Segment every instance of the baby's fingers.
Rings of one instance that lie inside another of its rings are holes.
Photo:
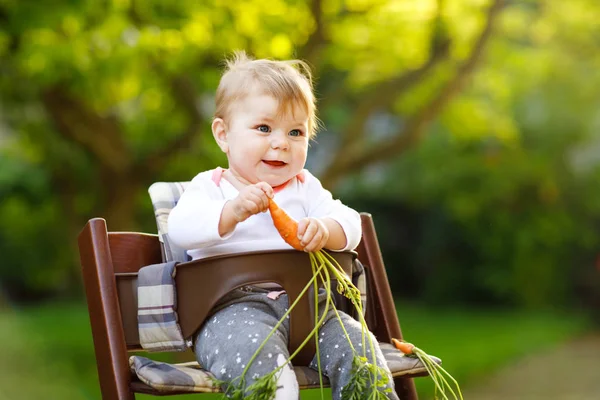
[[[268,183],[264,182],[259,182],[254,186],[260,189],[265,193],[268,198],[272,198],[274,197],[274,193],[273,189]]]
[[[252,188],[255,189],[248,194],[248,199],[254,203],[256,207],[256,213],[266,211],[268,208],[268,200],[267,195],[263,191],[258,188]]]
[[[327,239],[325,236],[325,232],[320,230],[317,230],[310,241],[304,246],[304,250],[308,252],[314,252],[320,250],[325,246]]]
[[[310,219],[308,218],[302,218],[298,223],[298,225],[297,236],[299,240],[303,240],[302,239],[305,234],[307,228],[310,222]]]
[[[249,198],[247,198],[243,201],[242,206],[244,210],[244,211],[250,215],[258,214],[261,210],[255,199]]]
[[[318,230],[318,226],[315,222],[315,221],[309,218],[308,217],[306,226],[304,231],[301,236],[299,233],[299,238],[303,247],[307,246],[308,244],[312,242]],[[299,231],[300,233],[300,228]]]

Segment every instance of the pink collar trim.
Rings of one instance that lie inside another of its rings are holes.
[[[215,185],[219,187],[222,176],[225,170],[224,168],[218,167],[213,170],[211,178]],[[293,178],[286,182],[273,188],[275,193],[277,193],[285,188],[293,179]],[[306,182],[305,181],[305,175],[303,171],[298,174],[294,177],[302,183]]]

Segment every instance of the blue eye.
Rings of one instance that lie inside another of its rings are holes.
[[[290,135],[295,137],[302,136],[302,132],[300,130],[296,129],[293,130],[289,132]]]
[[[266,133],[270,132],[270,130],[269,126],[265,125],[261,125],[255,128],[261,132]]]

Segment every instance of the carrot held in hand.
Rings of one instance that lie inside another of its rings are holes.
[[[298,237],[298,222],[291,217],[271,199],[269,199],[269,210],[276,228],[283,239],[287,243],[295,249],[303,252],[303,247]]]

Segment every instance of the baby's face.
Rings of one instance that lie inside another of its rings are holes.
[[[242,182],[251,184],[263,181],[273,186],[281,185],[301,172],[306,162],[308,145],[308,116],[301,106],[295,107],[293,116],[291,111],[278,115],[279,103],[276,99],[268,95],[249,95],[232,106],[229,118],[225,121],[226,126],[228,149],[227,153],[230,171]]]

